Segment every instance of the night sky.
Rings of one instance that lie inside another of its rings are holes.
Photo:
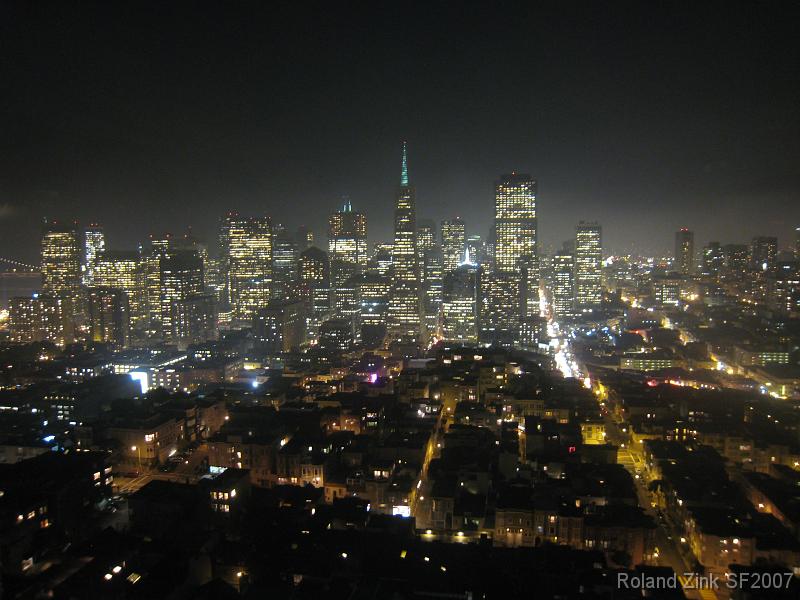
[[[239,3],[38,3],[1,1],[0,6],[0,256],[35,260],[42,217],[102,222],[110,248],[132,248],[151,232],[180,232],[189,224],[199,236],[215,241],[219,216],[228,210],[269,215],[288,226],[310,225],[324,247],[326,218],[346,193],[367,214],[371,241],[390,238],[394,192],[399,178],[401,140],[408,140],[410,177],[417,189],[418,218],[464,217],[470,233],[486,234],[493,215],[493,181],[501,173],[517,169],[539,179],[539,225],[545,248],[571,237],[577,220],[600,219],[607,249],[668,252],[677,227],[694,228],[698,243],[747,241],[756,234],[778,234],[782,246],[789,245],[800,219],[800,10],[797,3],[763,2],[557,2],[520,12],[511,4],[439,4],[386,3],[392,10],[364,7],[349,11],[343,2],[280,8]]]

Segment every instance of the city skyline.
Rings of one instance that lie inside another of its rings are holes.
[[[452,24],[452,49],[434,35],[446,15],[436,10],[398,19],[395,14],[338,15],[336,37],[315,17],[302,21],[289,9],[276,20],[256,9],[241,30],[216,32],[216,21],[243,17],[236,8],[166,12],[160,22],[150,20],[145,9],[91,11],[88,7],[56,14],[9,4],[4,7],[4,40],[27,60],[23,63],[4,62],[2,76],[16,93],[6,96],[0,152],[0,256],[28,260],[36,256],[37,225],[44,217],[101,222],[121,250],[164,230],[178,232],[188,225],[211,241],[218,216],[230,210],[265,215],[295,228],[294,206],[308,206],[305,222],[321,236],[327,216],[345,193],[368,215],[371,242],[391,240],[396,148],[403,139],[409,141],[421,219],[465,218],[469,232],[485,235],[492,220],[492,185],[498,174],[516,170],[529,173],[539,182],[539,222],[543,246],[558,248],[578,219],[601,221],[609,249],[657,254],[672,249],[672,232],[683,226],[695,230],[698,241],[744,242],[757,235],[789,236],[798,215],[798,124],[789,74],[800,68],[798,49],[789,42],[798,11],[751,11],[739,4],[720,12],[710,3],[657,8],[634,5],[624,15],[586,5],[576,20],[568,9],[546,6],[507,15],[521,26],[507,31],[499,20],[468,13]],[[352,35],[373,18],[385,37]],[[520,72],[518,94],[505,94],[500,82]],[[542,24],[570,22],[572,36],[559,36]],[[416,39],[402,54],[393,43],[406,32]],[[46,42],[34,46],[25,26],[34,24]],[[286,51],[297,67],[285,70],[277,56]],[[187,218],[182,209],[188,202],[203,208]],[[172,52],[173,33],[182,36],[182,50]],[[717,217],[712,223],[699,217],[698,207]],[[397,87],[394,75],[414,82]],[[703,29],[710,19],[717,25],[708,35]],[[94,68],[79,58],[92,55]],[[308,48],[296,43],[308,34]],[[301,100],[287,105],[288,93]]]

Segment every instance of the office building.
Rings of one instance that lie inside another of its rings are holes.
[[[455,269],[444,274],[442,297],[442,338],[449,342],[469,344],[477,344],[479,336],[480,293],[481,286],[480,277],[481,268],[466,257],[464,262]]]
[[[335,299],[339,287],[349,278],[362,272],[368,262],[367,245],[367,224],[365,214],[353,210],[352,205],[349,199],[345,199],[341,209],[331,215],[329,219],[328,238],[329,249],[328,254],[330,262],[333,295]]]
[[[273,354],[278,354],[298,349],[306,340],[306,306],[304,302],[299,300],[272,300],[267,308],[259,309],[254,319],[253,328],[253,335],[263,346],[266,352]]]
[[[330,287],[330,268],[327,254],[319,248],[313,246],[301,252],[298,267],[300,290],[300,295],[306,302],[308,307],[307,316],[307,329],[310,337],[315,338],[318,332],[318,328],[322,321],[328,318],[331,310]]]
[[[449,220],[445,220],[441,222],[441,227],[443,270],[444,273],[454,270],[460,265],[464,258],[464,254],[466,235],[465,222],[459,217]],[[473,252],[472,257],[476,256]]]
[[[702,267],[702,276],[714,279],[718,278],[723,274],[725,263],[725,254],[719,242],[713,241],[703,248]]]
[[[126,294],[129,313],[130,327],[133,334],[136,335],[136,331],[145,327],[147,316],[145,293],[146,294],[143,263],[138,252],[134,251],[118,251],[106,250],[96,257],[93,277],[96,286],[122,290]]]
[[[359,280],[360,336],[363,343],[368,347],[376,347],[382,345],[387,330],[386,326],[389,302],[389,295],[391,286],[389,278],[382,276],[377,273],[366,273]]]
[[[295,285],[297,278],[297,270],[299,251],[296,236],[291,234],[282,224],[276,224],[273,228],[273,286],[272,297],[279,299],[286,299],[294,297],[296,292]]]
[[[232,308],[233,318],[237,324],[248,326],[257,310],[267,306],[271,298],[273,276],[272,243],[272,225],[270,217],[243,217],[236,213],[230,213],[223,220],[220,236],[222,255],[226,281],[227,298]]]
[[[388,329],[395,337],[419,338],[421,331],[421,309],[419,264],[416,243],[416,219],[415,192],[409,183],[407,161],[407,147],[404,141],[402,155],[401,179],[395,204],[394,221],[394,244],[392,250],[392,272],[393,282],[390,298],[388,318]]]
[[[674,270],[683,275],[692,275],[694,271],[694,233],[686,228],[682,228],[675,233],[675,239]]]
[[[599,224],[581,222],[576,228],[575,259],[576,312],[584,312],[596,309],[601,305],[602,297],[602,274],[601,270],[602,254],[602,243],[601,228]]]
[[[125,291],[119,288],[101,287],[89,288],[87,301],[88,309],[88,320],[90,341],[109,344],[117,348],[126,348],[130,342],[130,318],[128,297]]]
[[[215,295],[207,293],[197,293],[189,295],[185,298],[173,301],[171,309],[171,325],[172,331],[171,338],[182,350],[192,344],[197,344],[217,339],[218,332],[217,327],[217,304]]]
[[[767,271],[776,264],[778,249],[778,241],[776,237],[764,236],[757,236],[752,239],[750,258],[750,266],[752,271]]]
[[[80,235],[74,226],[62,226],[56,223],[48,223],[45,227],[42,238],[41,249],[42,291],[47,294],[58,295],[76,302],[80,298],[81,276],[81,264],[82,260]]]
[[[160,322],[163,339],[172,339],[175,332],[173,328],[173,320],[175,316],[174,306],[176,302],[185,300],[195,295],[203,293],[203,265],[202,260],[194,251],[182,250],[168,253],[160,258]]]
[[[95,285],[94,280],[94,272],[97,257],[105,250],[105,240],[103,228],[96,224],[90,224],[84,231],[84,235],[83,242],[84,246],[83,261],[83,285],[89,287]]]
[[[574,315],[575,307],[575,259],[573,253],[564,250],[554,255],[552,263],[552,279],[553,283],[552,294],[552,308],[553,314],[556,319],[561,319],[568,318]]]
[[[524,268],[535,269],[535,276],[538,276],[538,265],[536,199],[537,182],[529,175],[515,173],[504,175],[495,183],[495,214],[494,227],[495,241],[494,258],[496,271],[520,274]],[[522,266],[524,261],[528,267]]]
[[[522,317],[521,300],[520,277],[515,273],[495,270],[487,273],[482,273],[480,277],[479,340],[482,344],[490,345],[494,344],[506,347],[519,346],[521,317]]]

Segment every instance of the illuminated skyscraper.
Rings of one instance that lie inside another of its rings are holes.
[[[470,235],[466,238],[465,247],[465,254],[468,250],[472,262],[484,266],[487,262],[486,242],[485,242],[480,235]]]
[[[389,276],[391,272],[392,262],[392,244],[382,243],[377,243],[374,247],[373,255],[368,263],[368,269],[373,272],[385,277]]]
[[[728,244],[723,247],[724,259],[724,274],[727,280],[739,280],[746,277],[749,267],[750,254],[749,249],[746,244]]]
[[[574,256],[571,252],[563,251],[554,255],[553,260],[553,290],[552,309],[556,318],[567,318],[573,315],[575,305]]]
[[[800,260],[800,227],[795,228],[795,237],[794,254],[796,260]]]
[[[331,309],[330,290],[330,272],[328,256],[324,251],[316,247],[312,246],[301,253],[298,266],[301,296],[305,299],[308,307],[307,316],[307,330],[312,339],[317,336],[319,325],[329,317]]]
[[[175,303],[203,293],[203,266],[202,259],[195,252],[183,250],[168,253],[160,259],[160,281],[161,325],[163,339],[173,339],[175,332],[173,328],[173,321],[175,317]]]
[[[401,179],[395,206],[394,223],[394,241],[392,259],[393,282],[390,298],[388,321],[390,331],[394,336],[418,338],[421,333],[421,315],[420,278],[416,237],[415,190],[409,184],[407,164],[407,148],[404,141],[402,157]]]
[[[674,269],[682,275],[692,275],[694,271],[694,233],[686,228],[682,228],[675,233],[675,256]]]
[[[520,277],[513,272],[496,271],[484,272],[480,275],[479,341],[484,344],[495,344],[507,347],[518,346],[520,342],[521,308],[521,300]]]
[[[294,297],[295,293],[294,289],[297,276],[298,247],[295,236],[291,235],[282,225],[276,224],[273,229],[273,297],[283,299]]]
[[[417,232],[417,248],[421,282],[422,308],[425,328],[427,337],[434,335],[438,329],[439,315],[441,304],[442,282],[442,254],[436,239],[436,226],[431,220],[418,221]]]
[[[360,312],[360,335],[365,347],[376,347],[381,345],[385,336],[389,301],[390,281],[388,277],[383,277],[376,273],[367,273],[360,278],[358,292]]]
[[[79,297],[81,282],[81,250],[80,237],[75,227],[61,226],[55,223],[46,224],[43,234],[41,246],[42,287],[43,292],[69,298],[74,300]]]
[[[601,227],[596,223],[586,223],[582,222],[576,227],[575,273],[576,311],[585,311],[597,308],[601,305],[602,298],[601,277],[602,246]]]
[[[442,298],[442,336],[444,340],[457,343],[477,344],[479,335],[480,285],[480,268],[466,257],[464,262],[460,266],[444,275]]]
[[[95,262],[94,282],[96,286],[119,289],[126,293],[129,311],[130,327],[133,332],[145,326],[147,317],[145,301],[145,292],[144,269],[138,252],[114,251],[107,250],[98,256]]]
[[[162,305],[161,300],[161,260],[168,255],[171,244],[171,234],[165,234],[160,236],[151,235],[149,247],[140,247],[141,261],[144,274],[144,301],[146,313],[146,327],[147,335],[159,337],[162,335],[161,318]]]
[[[257,310],[267,306],[271,297],[273,273],[272,268],[272,225],[269,217],[242,217],[237,213],[230,213],[223,221],[220,238],[226,275],[228,297],[233,310],[233,318],[240,324],[249,325]]]
[[[444,273],[454,270],[460,265],[464,257],[465,241],[466,232],[464,221],[459,217],[449,220],[445,220],[441,222],[442,243],[443,269]]]
[[[367,224],[365,214],[353,211],[351,201],[346,198],[341,209],[330,216],[328,233],[329,245],[329,255],[332,284],[335,297],[337,288],[349,278],[359,273],[366,267],[368,259],[367,248]]]
[[[88,287],[94,286],[94,270],[97,257],[104,251],[105,245],[104,233],[102,227],[96,224],[92,224],[84,230],[84,249],[83,264],[84,268],[83,277],[83,284]]]
[[[753,271],[766,271],[773,267],[776,263],[778,251],[778,241],[776,237],[764,236],[759,236],[752,239],[750,258],[750,266]]]
[[[523,262],[527,263],[529,268],[534,270],[532,277],[538,277],[537,227],[536,206],[536,182],[530,175],[513,173],[502,177],[495,185],[495,216],[494,229],[496,238],[495,247],[495,269],[499,271],[520,274],[523,268]]]
[[[128,300],[126,292],[118,288],[100,287],[94,287],[89,289],[88,298],[88,319],[90,339],[95,342],[111,344],[117,348],[124,348],[128,346],[130,341],[130,324]]]

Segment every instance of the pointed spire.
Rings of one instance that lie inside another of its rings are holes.
[[[406,187],[409,185],[408,171],[407,160],[407,145],[406,141],[403,141],[402,152],[402,157],[401,178],[400,185]]]
[[[352,207],[350,197],[346,195],[342,197],[343,201],[342,212],[352,212]]]

